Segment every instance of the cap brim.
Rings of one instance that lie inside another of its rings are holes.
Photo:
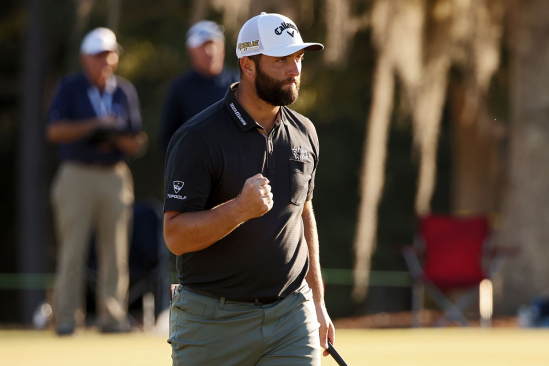
[[[203,37],[196,37],[192,36],[187,38],[186,45],[187,47],[192,48],[197,48],[203,45],[204,43],[212,41],[213,42],[223,42],[224,44],[225,38],[223,35],[211,35],[213,36]]]
[[[90,55],[96,55],[103,52],[116,52],[120,55],[124,54],[124,49],[117,42],[116,46],[108,47],[104,47],[92,49],[91,50],[81,49],[80,52],[81,54]]]
[[[314,51],[320,51],[324,49],[323,45],[319,43],[303,43],[301,44],[293,44],[280,47],[267,51],[259,52],[265,55],[275,57],[281,57],[290,55],[301,50]]]

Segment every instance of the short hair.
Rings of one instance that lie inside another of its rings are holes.
[[[247,57],[251,59],[257,67],[258,67],[262,54],[256,54],[258,55],[245,56],[243,57]],[[240,65],[240,59],[237,60],[240,72],[240,77],[242,77],[243,71]]]

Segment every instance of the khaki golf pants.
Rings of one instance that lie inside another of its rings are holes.
[[[284,299],[272,304],[260,305],[249,303],[225,301],[224,298],[216,299],[191,293],[180,286],[172,300],[170,318],[170,337],[168,341],[172,346],[173,365],[178,366],[184,365],[195,366],[228,366],[321,365],[321,350],[318,331],[319,325],[313,300],[312,290],[305,284],[302,288]]]
[[[98,263],[97,294],[98,322],[100,327],[119,326],[126,322],[129,278],[128,261],[129,235],[129,226],[132,215],[132,205],[134,200],[132,175],[124,161],[110,167],[81,165],[77,163],[62,163],[52,185],[52,203],[58,238],[58,252],[55,294],[55,311],[58,326],[76,326],[83,321],[83,298],[91,234],[95,232]]]

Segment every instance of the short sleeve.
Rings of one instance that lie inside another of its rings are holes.
[[[204,210],[206,206],[211,190],[213,178],[213,166],[209,152],[206,144],[199,134],[188,128],[184,128],[176,134],[170,143],[167,153],[165,175],[165,194],[164,211],[191,212]]]
[[[315,178],[319,160],[319,148],[318,137],[316,136],[316,132],[315,130],[314,138],[311,139],[311,143],[312,142],[315,155],[314,162],[314,167],[309,184],[306,200],[307,201],[309,201],[313,199],[313,194],[315,183]]]
[[[311,179],[309,183],[309,186],[307,194],[306,201],[308,201],[312,200],[313,196],[314,186],[316,171],[316,166],[311,176]]]
[[[48,123],[53,123],[57,121],[71,119],[70,106],[71,106],[70,93],[68,89],[67,85],[64,79],[59,82],[59,83],[55,89],[54,96],[49,108],[47,120],[48,120]]]

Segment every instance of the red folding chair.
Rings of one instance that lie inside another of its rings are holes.
[[[421,326],[419,314],[423,308],[424,289],[430,295],[440,308],[444,311],[444,315],[436,322],[434,326],[442,326],[452,321],[462,325],[471,325],[464,313],[479,296],[479,286],[483,280],[491,278],[500,269],[504,259],[503,252],[489,248],[490,227],[486,216],[470,217],[457,217],[438,215],[430,215],[419,220],[418,237],[413,246],[405,246],[403,253],[414,281],[412,295],[413,326]],[[491,282],[484,281],[482,287],[487,289],[482,296],[485,309],[481,316],[491,321],[492,309],[492,299]],[[461,290],[461,297],[456,301],[452,303],[447,294]]]

